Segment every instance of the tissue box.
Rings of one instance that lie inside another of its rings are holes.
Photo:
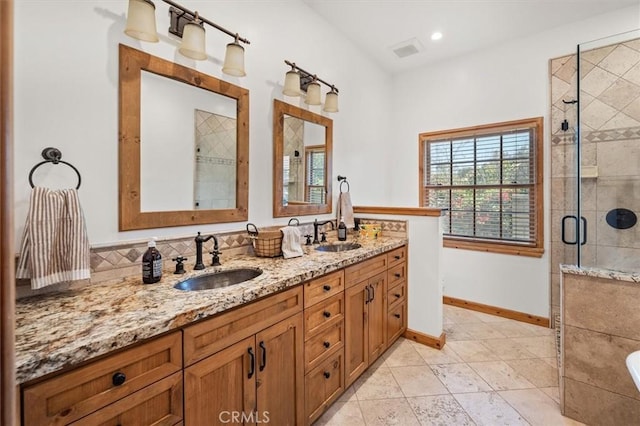
[[[360,238],[371,239],[376,239],[380,236],[382,231],[381,229],[381,225],[377,223],[370,223],[366,224],[359,224],[359,234]]]

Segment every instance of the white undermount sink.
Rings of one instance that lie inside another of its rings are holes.
[[[635,351],[627,356],[626,360],[626,364],[635,384],[640,392],[640,351]]]

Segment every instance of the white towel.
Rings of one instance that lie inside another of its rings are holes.
[[[303,251],[300,242],[300,232],[298,228],[294,226],[289,226],[279,229],[283,232],[282,247],[282,251],[284,259],[298,257],[303,255]]]
[[[341,217],[342,217],[347,228],[350,229],[355,228],[355,225],[353,208],[349,192],[341,192],[339,195],[337,210],[337,218],[338,224]]]
[[[90,278],[90,247],[83,214],[76,189],[53,190],[36,186],[31,193],[30,204],[23,235],[16,278],[31,278],[31,289],[37,289],[61,282],[80,280]]]

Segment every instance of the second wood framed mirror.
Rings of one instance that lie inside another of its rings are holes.
[[[273,209],[273,217],[281,217],[332,213],[332,144],[333,123],[331,119],[278,100],[274,100],[273,121],[274,152]]]

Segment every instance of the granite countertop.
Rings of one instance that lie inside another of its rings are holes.
[[[588,267],[580,267],[573,265],[560,264],[561,272],[569,274],[588,276],[598,278],[612,279],[618,281],[624,281],[636,283],[640,283],[640,273],[634,272],[624,272],[602,268]]]
[[[247,255],[228,258],[221,254],[222,267],[208,267],[203,271],[193,271],[193,263],[186,264],[187,273],[183,275],[165,274],[158,284],[143,285],[140,276],[116,283],[95,285],[52,295],[39,296],[18,300],[16,304],[16,380],[20,384],[134,343],[186,325],[192,322],[274,293],[406,244],[406,239],[383,237],[376,240],[360,241],[362,247],[354,250],[336,253],[320,252],[304,245],[305,256],[291,259],[275,258],[261,258]],[[220,289],[193,291],[183,291],[172,288],[175,283],[202,274],[240,267],[260,268],[264,273],[248,282]]]

